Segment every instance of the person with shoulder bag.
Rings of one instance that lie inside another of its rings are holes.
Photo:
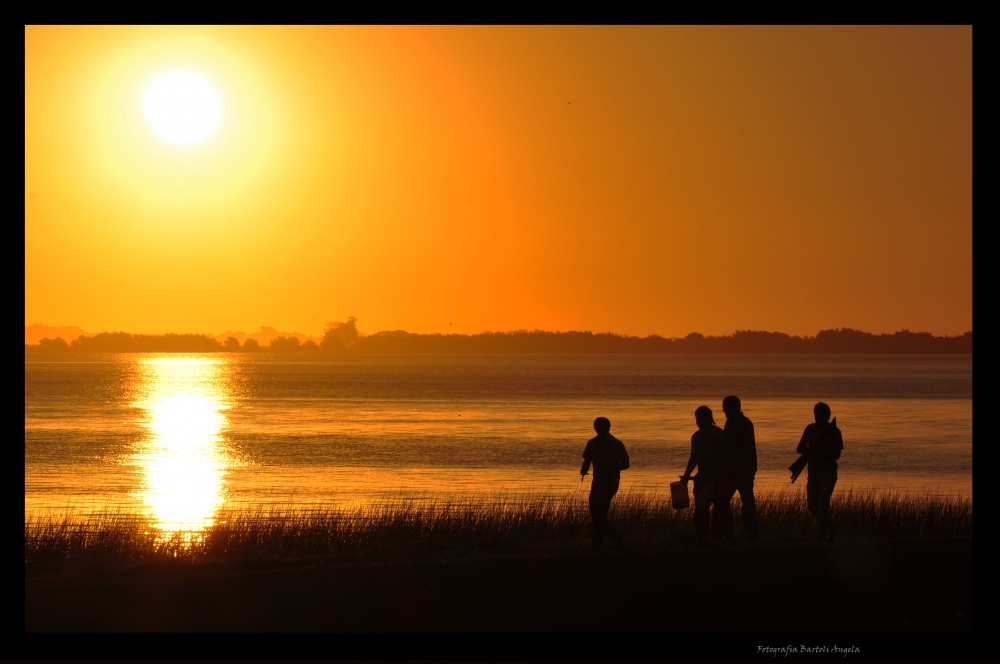
[[[830,512],[830,502],[838,477],[838,461],[844,446],[841,432],[837,426],[835,418],[830,422],[831,410],[827,404],[820,402],[814,406],[814,422],[806,427],[797,447],[797,452],[802,456],[791,467],[793,484],[804,465],[807,469],[807,501],[808,511],[817,519],[819,539],[823,541],[833,541],[839,525],[833,521]]]

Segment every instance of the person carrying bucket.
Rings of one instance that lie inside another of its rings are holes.
[[[715,424],[712,410],[704,405],[695,410],[695,417],[698,430],[691,436],[691,454],[685,472],[680,478],[686,490],[687,482],[693,479],[695,500],[694,523],[698,539],[698,546],[702,547],[713,546],[709,537],[710,515],[711,506],[715,503],[715,492],[719,485],[718,470],[718,457],[725,432]],[[692,478],[691,473],[697,465],[698,474]]]

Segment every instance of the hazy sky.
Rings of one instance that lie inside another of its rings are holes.
[[[574,329],[671,336],[762,328],[801,334],[845,326],[879,333],[907,328],[954,335],[971,329],[972,85],[971,27],[547,27],[427,28],[305,27],[27,27],[25,34],[25,322],[138,332],[255,330],[263,325],[318,334],[326,321],[356,316],[361,330],[453,331]],[[142,100],[150,80],[167,71],[192,71],[212,83],[223,109],[215,132],[201,143],[177,146],[162,139],[145,119]]]

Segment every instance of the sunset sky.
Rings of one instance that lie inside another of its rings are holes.
[[[319,335],[327,321],[357,317],[362,331],[464,332],[523,329],[610,331],[643,335],[729,334],[740,328],[807,334],[840,326],[885,333],[905,328],[952,335],[972,328],[972,28],[960,27],[27,27],[25,31],[25,322],[145,333],[251,331],[267,326]],[[169,72],[191,72],[209,83],[219,102],[218,122],[201,142],[171,143],[153,129],[146,101],[152,81]]]

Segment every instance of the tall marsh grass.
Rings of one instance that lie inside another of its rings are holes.
[[[539,495],[502,495],[471,499],[454,498],[438,501],[388,501],[351,508],[307,511],[237,508],[221,510],[212,527],[200,533],[164,533],[153,528],[141,515],[124,512],[105,514],[78,521],[26,516],[25,522],[25,574],[30,576],[68,569],[122,569],[137,563],[180,559],[234,563],[319,557],[379,557],[462,554],[486,551],[580,549],[589,542],[590,518],[585,500]],[[834,496],[832,514],[841,523],[840,538],[911,538],[966,537],[972,536],[972,500],[967,497],[925,497],[902,493],[845,492]],[[691,509],[675,511],[665,497],[645,493],[624,493],[615,498],[609,517],[633,548],[655,549],[685,547],[695,543]],[[759,530],[764,540],[791,542],[811,538],[815,527],[801,492],[787,491],[757,495]],[[734,504],[738,534],[740,502]]]

